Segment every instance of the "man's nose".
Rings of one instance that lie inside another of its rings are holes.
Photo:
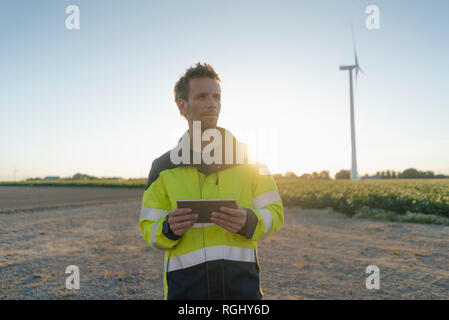
[[[207,102],[207,108],[208,110],[213,109],[217,110],[219,105],[218,102],[213,98],[209,98]]]

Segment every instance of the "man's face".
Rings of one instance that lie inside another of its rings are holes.
[[[189,80],[189,93],[187,101],[180,99],[179,108],[181,113],[185,115],[189,123],[190,128],[192,125],[193,121],[201,121],[201,129],[216,128],[217,123],[221,108],[221,90],[217,81],[208,77],[202,77],[200,78],[194,78]]]

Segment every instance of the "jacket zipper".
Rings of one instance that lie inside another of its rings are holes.
[[[206,272],[207,290],[207,299],[210,300],[210,286],[209,275],[207,258],[205,245],[204,228],[204,223],[202,227],[203,243],[203,247],[205,263]],[[201,184],[200,180],[200,172],[197,170],[198,179],[200,187],[200,199],[203,199],[202,195],[202,191],[205,181]]]

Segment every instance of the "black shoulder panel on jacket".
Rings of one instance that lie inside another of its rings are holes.
[[[150,172],[148,177],[147,184],[145,188],[146,191],[152,183],[159,177],[160,172],[161,172],[167,169],[171,169],[176,167],[179,165],[176,165],[171,162],[170,155],[170,151],[168,151],[158,158],[153,161],[152,164]]]

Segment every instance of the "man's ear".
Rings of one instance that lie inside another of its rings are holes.
[[[177,102],[177,105],[181,115],[186,119],[187,119],[187,114],[188,112],[187,107],[187,103],[183,98],[179,98]]]

